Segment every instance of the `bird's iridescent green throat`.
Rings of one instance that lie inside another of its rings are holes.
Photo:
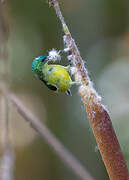
[[[44,61],[47,59],[47,56],[40,56],[36,58],[35,58],[32,63],[32,71],[40,76],[42,73],[42,69],[43,65],[48,61]]]

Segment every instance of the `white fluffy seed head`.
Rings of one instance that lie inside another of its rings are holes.
[[[69,59],[67,60],[72,61],[73,60],[73,56],[71,55],[70,55],[66,57]]]
[[[66,48],[65,47],[64,52],[68,53],[66,52],[70,51],[70,48]]]
[[[49,53],[48,58],[49,60],[54,62],[58,60],[59,62],[61,60],[60,51],[58,51],[54,49],[50,50]]]
[[[67,36],[65,35],[63,36],[64,44],[66,44],[66,42]]]
[[[73,75],[77,73],[77,68],[75,67],[70,67],[70,71],[71,75]]]

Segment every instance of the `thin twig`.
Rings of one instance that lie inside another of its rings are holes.
[[[16,107],[16,108],[19,113],[25,120],[29,122],[32,127],[37,131],[40,136],[54,151],[63,161],[73,172],[73,173],[81,179],[84,180],[93,180],[93,178],[89,173],[80,163],[57,139],[54,135],[47,127],[43,122],[41,123],[39,119],[32,114],[20,101],[16,96],[8,92],[7,89],[1,81],[0,83],[0,90],[4,95],[7,101]]]
[[[1,124],[1,128],[2,134],[1,132],[2,142],[2,156],[0,166],[0,179],[3,180],[13,180],[14,161],[14,155],[10,142],[9,136],[8,121],[8,106],[7,101],[3,96],[2,98],[2,113]]]
[[[110,117],[106,109],[102,103],[101,102],[101,98],[97,93],[93,87],[92,83],[89,78],[87,69],[85,68],[84,63],[80,55],[80,53],[76,45],[74,40],[71,35],[62,15],[59,5],[57,0],[50,0],[49,4],[54,7],[55,10],[57,15],[60,20],[65,34],[64,39],[64,41],[66,48],[70,49],[72,55],[68,58],[76,69],[75,73],[74,74],[76,82],[80,83],[79,92],[80,95],[83,103],[86,109],[90,123],[92,127],[93,131],[95,137],[102,157],[108,173],[111,180],[128,180],[129,176],[127,166],[120,148],[119,142],[118,141],[114,130],[112,124]]]

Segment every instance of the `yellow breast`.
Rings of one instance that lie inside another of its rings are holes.
[[[56,86],[60,92],[65,92],[71,87],[71,83],[72,81],[70,76],[68,72],[68,68],[60,65],[45,65],[47,66],[43,67],[43,71],[44,77],[45,80],[52,85]]]

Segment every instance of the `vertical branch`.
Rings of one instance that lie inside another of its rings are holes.
[[[6,4],[4,0],[2,1],[0,1],[0,73],[2,78],[7,79],[8,77],[8,52],[7,43],[9,35],[8,17]]]
[[[10,144],[9,134],[8,117],[8,105],[6,100],[3,96],[2,101],[2,113],[1,124],[2,136],[1,134],[2,140],[2,156],[0,166],[0,179],[3,180],[13,180],[13,176],[14,162],[14,156],[13,151]]]
[[[49,3],[52,7],[53,6],[59,19],[60,19],[64,33],[65,33],[64,38],[64,42],[67,48],[71,51],[71,55],[68,58],[75,69],[74,71],[74,75],[76,82],[80,84],[79,91],[82,101],[86,109],[91,126],[102,157],[108,173],[111,180],[127,180],[129,179],[129,175],[126,163],[120,148],[119,141],[118,143],[117,137],[113,128],[111,120],[109,115],[107,111],[103,105],[101,101],[101,97],[99,96],[94,88],[92,83],[89,78],[87,69],[85,68],[83,60],[80,55],[80,53],[73,38],[72,37],[65,22],[63,17],[57,0],[50,0]]]
[[[8,137],[8,105],[4,97],[1,97],[1,98],[2,114],[1,112],[2,116],[1,121],[1,125],[2,129],[1,127],[2,132],[1,139],[2,137],[1,142],[2,140],[2,145],[3,149],[5,149],[7,145],[9,140]]]
[[[2,155],[0,165],[0,179],[3,180],[13,180],[13,176],[14,160],[14,154],[12,149],[9,135],[8,112],[9,111],[8,106],[7,99],[6,101],[5,97],[1,97],[1,106],[2,111],[0,120],[1,126],[1,131],[2,151]],[[5,1],[4,0],[0,0],[0,78],[1,76],[4,80],[8,80],[8,55],[7,44],[9,32],[8,19]]]

